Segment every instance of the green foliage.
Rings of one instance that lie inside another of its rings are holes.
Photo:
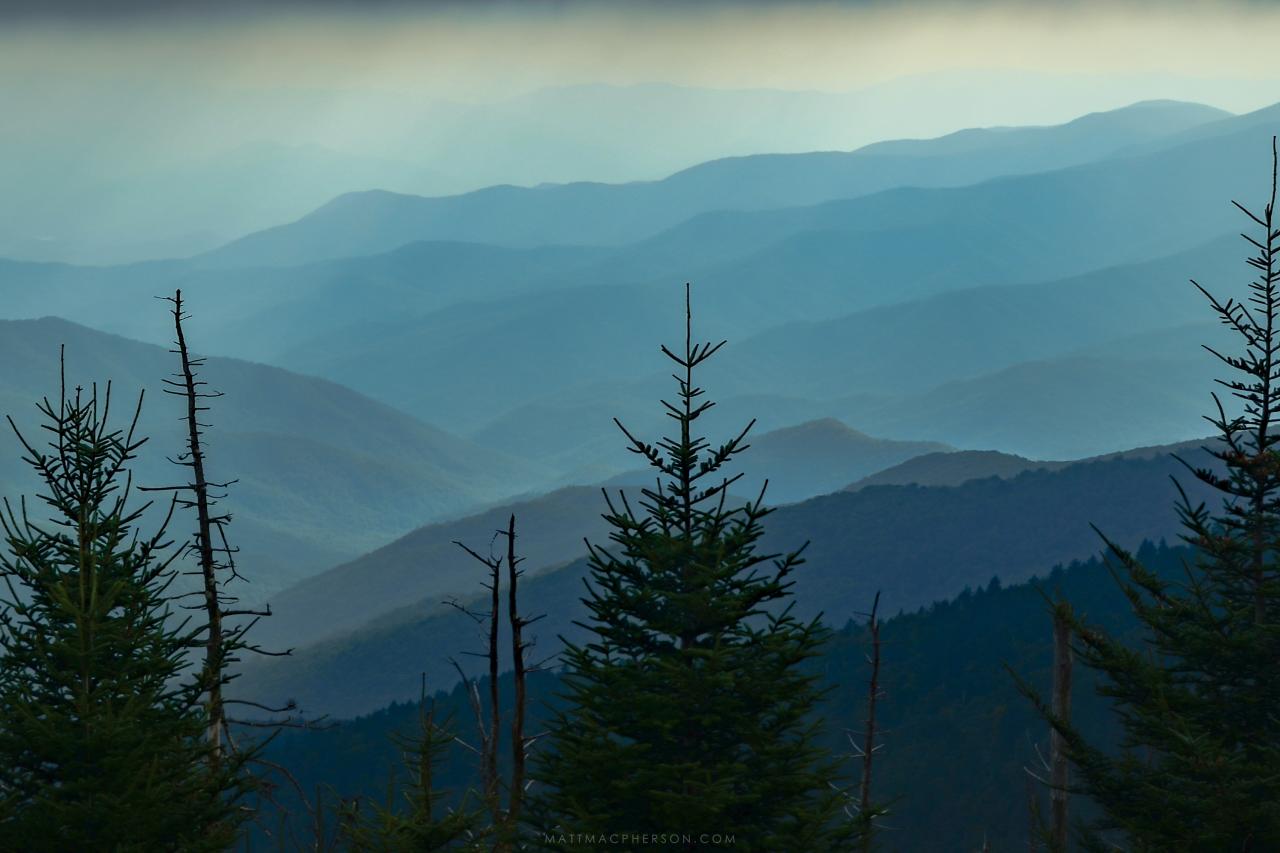
[[[452,739],[446,725],[436,724],[434,701],[428,709],[425,696],[418,706],[418,731],[414,737],[391,733],[392,742],[402,751],[405,768],[410,774],[410,784],[401,790],[394,776],[388,786],[386,805],[371,802],[370,813],[363,815],[356,809],[352,810],[343,826],[346,840],[355,851],[402,851],[406,853],[429,853],[433,851],[485,849],[481,832],[480,812],[470,804],[466,794],[459,803],[451,803],[450,792],[437,787],[436,773]]]
[[[1022,699],[1001,664],[1007,663],[1034,685],[1048,687],[1052,654],[1043,594],[1064,596],[1097,627],[1130,644],[1140,641],[1138,625],[1122,592],[1109,581],[1105,564],[1094,559],[1049,571],[1034,584],[977,586],[954,599],[884,620],[884,697],[876,711],[886,733],[883,753],[876,758],[874,789],[877,799],[889,803],[890,813],[877,839],[884,850],[974,851],[988,839],[992,850],[1025,850],[1027,839],[1026,766],[1034,761],[1033,743],[1047,749],[1048,727]],[[307,791],[327,782],[345,798],[383,797],[388,773],[401,762],[386,734],[417,732],[420,716],[417,703],[399,703],[328,729],[284,731],[265,748],[269,759],[289,767]],[[827,720],[819,736],[831,751],[849,751],[844,729],[865,708],[868,641],[865,625],[851,622],[838,630],[810,666],[832,687],[815,713]],[[1095,694],[1096,673],[1078,666],[1073,716],[1080,730],[1108,749],[1118,743],[1117,726],[1106,699]],[[563,688],[555,672],[540,672],[530,680],[530,731],[541,731],[559,704]],[[435,774],[440,787],[459,792],[480,783],[473,755],[458,748],[440,763]],[[1143,564],[1164,578],[1178,577],[1188,549],[1145,544],[1135,552]],[[468,691],[462,684],[434,699],[440,717],[471,714]],[[510,672],[500,682],[504,716],[511,714],[512,688]],[[1084,815],[1088,804],[1072,802],[1072,812]]]
[[[174,617],[169,587],[174,578],[163,526],[148,538],[135,529],[144,507],[130,507],[128,464],[144,441],[109,426],[110,388],[105,395],[63,392],[57,405],[45,400],[40,407],[50,439],[47,452],[17,435],[42,483],[48,521],[34,519],[25,501],[0,515],[7,551],[0,559],[5,588],[0,617],[0,845],[5,850],[221,850],[233,839],[242,816],[236,805],[243,792],[237,762],[226,760],[216,772],[209,769],[200,679],[189,676],[186,656],[196,636]]]
[[[1046,710],[1044,701],[1028,690],[1039,708],[1067,738],[1068,752],[1079,774],[1079,787],[1099,804],[1104,816],[1082,834],[1087,845],[1101,849],[1114,835],[1138,851],[1280,849],[1280,629],[1280,455],[1275,448],[1280,436],[1273,422],[1280,402],[1280,271],[1276,265],[1280,236],[1273,219],[1276,191],[1274,139],[1271,195],[1261,216],[1237,205],[1262,230],[1258,239],[1245,238],[1258,252],[1248,261],[1257,273],[1245,302],[1219,301],[1201,287],[1219,318],[1242,341],[1238,356],[1209,349],[1232,373],[1220,383],[1239,400],[1241,413],[1233,416],[1215,394],[1216,413],[1210,419],[1222,438],[1211,451],[1221,467],[1191,468],[1195,478],[1220,493],[1223,507],[1216,514],[1183,494],[1178,506],[1186,540],[1196,552],[1178,581],[1158,575],[1125,549],[1109,542],[1118,582],[1144,629],[1144,648],[1134,648],[1083,620],[1075,620],[1080,659],[1103,676],[1101,691],[1113,700],[1125,736],[1119,753],[1108,752]]]
[[[733,510],[725,507],[732,478],[714,479],[722,467],[745,447],[746,430],[717,448],[693,433],[697,419],[711,407],[693,381],[693,371],[720,347],[693,344],[688,329],[683,356],[662,349],[680,368],[678,405],[663,403],[679,427],[679,435],[653,446],[629,435],[632,449],[659,473],[658,485],[643,492],[638,515],[624,494],[615,502],[606,497],[613,548],[591,546],[587,598],[591,638],[585,645],[569,644],[564,654],[565,707],[550,724],[550,736],[534,776],[542,784],[531,811],[541,844],[554,849],[581,847],[580,833],[621,834],[623,849],[648,847],[643,834],[686,833],[698,847],[710,846],[704,836],[733,835],[739,849],[772,851],[829,849],[852,836],[834,763],[815,742],[820,725],[812,713],[822,697],[816,676],[804,666],[819,653],[827,633],[816,620],[801,623],[786,605],[799,554],[773,555],[756,552],[768,511],[760,500]]]

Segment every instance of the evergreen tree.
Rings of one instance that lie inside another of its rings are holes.
[[[485,850],[481,816],[465,796],[457,808],[442,807],[450,792],[440,789],[434,778],[434,770],[453,740],[446,726],[436,722],[434,702],[427,704],[425,685],[419,707],[418,732],[414,737],[392,736],[402,751],[411,781],[407,788],[400,790],[403,802],[397,802],[397,784],[390,784],[386,806],[374,804],[369,815],[349,814],[343,830],[346,838],[354,851],[386,851],[390,853],[429,853],[452,850]]]
[[[142,398],[127,432],[109,427],[110,385],[103,397],[77,389],[69,397],[64,386],[57,405],[45,399],[39,407],[50,437],[47,449],[39,448],[14,427],[28,462],[39,476],[49,520],[34,518],[25,498],[17,508],[7,502],[0,519],[8,552],[0,556],[0,571],[6,586],[0,605],[0,844],[3,850],[223,850],[233,840],[241,815],[236,802],[243,792],[234,766],[211,771],[200,679],[191,677],[187,655],[194,641],[184,622],[174,622],[169,589],[175,575],[163,525],[150,537],[136,530],[147,506],[132,506],[128,464],[144,441],[133,437]]]
[[[694,372],[724,344],[693,344],[686,288],[686,341],[682,354],[661,349],[678,367],[679,403],[663,403],[679,432],[653,446],[635,437],[619,423],[631,446],[657,473],[657,485],[644,491],[636,509],[625,495],[606,499],[613,546],[591,546],[586,598],[593,638],[584,645],[566,645],[563,706],[549,727],[549,741],[538,762],[536,796],[529,809],[538,832],[532,840],[551,848],[590,849],[602,833],[611,849],[646,849],[655,842],[642,836],[669,834],[660,845],[669,849],[712,849],[717,836],[733,836],[733,848],[751,851],[832,850],[851,837],[854,825],[845,816],[834,762],[814,743],[819,724],[813,713],[822,693],[807,663],[819,652],[827,633],[818,621],[798,621],[787,601],[800,554],[763,554],[756,551],[768,513],[762,499],[730,509],[728,491],[737,478],[724,476],[722,468],[746,448],[747,428],[717,448],[696,434],[697,421],[713,406],[694,383]]]
[[[1240,354],[1213,353],[1232,373],[1220,383],[1238,400],[1238,416],[1214,394],[1217,443],[1208,449],[1219,465],[1192,469],[1194,476],[1223,494],[1222,509],[1215,512],[1182,496],[1177,508],[1185,529],[1183,539],[1196,550],[1181,581],[1159,576],[1129,552],[1108,541],[1117,580],[1144,629],[1145,648],[1134,648],[1072,616],[1078,658],[1102,676],[1100,693],[1112,699],[1124,732],[1123,750],[1116,756],[1099,749],[1023,684],[1023,688],[1063,738],[1081,790],[1102,807],[1103,819],[1083,832],[1084,842],[1099,849],[1111,835],[1137,850],[1263,851],[1280,849],[1280,541],[1280,437],[1274,424],[1280,402],[1280,273],[1277,267],[1280,233],[1275,224],[1276,157],[1274,139],[1271,194],[1260,216],[1235,203],[1259,230],[1257,238],[1244,235],[1256,253],[1247,261],[1257,274],[1244,301],[1220,301],[1198,285],[1223,323],[1240,337]]]

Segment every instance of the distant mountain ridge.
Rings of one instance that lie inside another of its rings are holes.
[[[615,185],[582,183],[533,188],[497,186],[457,196],[429,198],[376,191],[343,195],[298,221],[247,236],[201,257],[204,262],[225,266],[287,264],[344,256],[376,254],[416,240],[462,240],[510,246],[557,244],[616,245],[647,237],[690,217],[716,208],[747,209],[796,206],[867,194],[908,183],[924,186],[958,186],[1005,174],[1029,173],[1073,165],[1115,153],[1135,144],[1222,118],[1227,113],[1204,105],[1175,102],[1144,102],[1128,108],[1087,116],[1054,128],[1026,128],[998,131],[963,131],[931,141],[882,142],[857,151],[731,158],[689,168],[661,181]]]
[[[402,607],[407,600],[469,598],[475,591],[480,566],[453,543],[461,541],[482,552],[511,514],[517,515],[526,570],[531,576],[574,559],[582,553],[583,538],[600,539],[608,533],[601,514],[601,485],[578,485],[501,504],[467,516],[425,525],[370,553],[302,581],[273,597],[274,618],[260,628],[261,636],[278,643],[305,644],[361,627]],[[733,494],[753,498],[764,484],[758,471],[767,471],[770,481],[767,495],[770,503],[784,503],[834,491],[860,472],[876,470],[919,454],[938,451],[943,445],[875,439],[830,419],[757,435],[749,441],[750,476],[736,482]],[[623,488],[632,493],[652,485],[652,475],[639,469],[604,483],[606,489]]]
[[[1178,441],[1200,433],[1200,415],[1218,367],[1199,345],[1222,340],[1222,327],[1208,322],[1203,297],[1185,280],[1192,275],[1216,288],[1237,267],[1243,241],[1232,235],[1166,257],[1043,283],[966,288],[819,322],[789,323],[728,344],[723,360],[707,365],[705,383],[733,414],[725,428],[758,414],[768,419],[769,429],[832,416],[878,435],[904,439],[940,441],[963,448],[998,448],[1037,458],[1079,458],[1141,443]],[[540,401],[518,406],[472,433],[484,445],[519,449],[561,465],[565,459],[604,458],[613,446],[612,416],[641,429],[660,430],[662,418],[651,405],[669,389],[669,378],[656,368],[649,376],[609,384],[588,382],[544,394]],[[663,319],[646,312],[642,319],[661,340]],[[644,351],[617,333],[613,346]],[[716,312],[708,308],[709,337],[716,337]],[[694,288],[700,303],[707,292]]]
[[[1079,462],[1054,470],[1028,470],[1008,479],[974,479],[957,486],[880,485],[823,496],[777,509],[766,524],[765,551],[784,551],[809,541],[805,565],[795,574],[797,614],[807,617],[820,613],[837,625],[863,611],[877,589],[883,592],[882,612],[908,610],[956,595],[966,587],[982,586],[995,574],[1008,583],[1020,582],[1055,565],[1095,555],[1102,546],[1089,524],[1097,524],[1113,540],[1128,547],[1175,536],[1180,526],[1171,504],[1176,495],[1170,476],[1178,476],[1193,500],[1210,497],[1163,448],[1144,448],[1135,455]],[[419,672],[426,670],[428,682],[441,686],[454,682],[447,658],[478,647],[479,638],[468,618],[431,597],[401,607],[348,634],[297,650],[293,658],[250,668],[237,685],[258,695],[283,692],[315,710],[348,717],[417,695]],[[536,630],[539,658],[556,652],[558,636],[579,637],[585,562],[581,558],[558,568],[540,571],[523,584],[522,606],[529,614],[547,614]],[[1207,462],[1200,451],[1179,448],[1191,463]],[[591,524],[565,517],[561,522],[591,533]],[[473,671],[478,664],[459,657],[462,666]],[[340,588],[327,593],[341,599]],[[353,572],[347,583],[360,582]]]
[[[210,358],[202,370],[203,378],[226,395],[212,401],[207,436],[211,477],[237,480],[223,506],[236,517],[228,532],[242,547],[241,563],[253,585],[240,594],[259,597],[398,535],[430,518],[451,516],[506,495],[523,491],[543,478],[536,465],[479,447],[331,382],[239,360]],[[59,344],[65,344],[69,385],[112,382],[116,418],[127,417],[140,389],[147,389],[139,433],[151,438],[136,462],[136,482],[147,485],[171,482],[180,472],[164,458],[182,449],[181,401],[162,393],[162,381],[175,370],[175,357],[164,348],[112,336],[54,318],[31,321],[0,321],[0,405],[38,440],[36,401],[58,395]],[[0,443],[0,484],[9,498],[34,485],[12,436]],[[179,519],[176,533],[190,521]]]
[[[1172,455],[1195,454],[1209,440],[1194,440],[1170,445],[1138,448],[1088,459],[1059,461],[1037,460],[993,450],[983,451],[973,450],[930,453],[915,457],[865,477],[845,487],[844,491],[857,491],[874,486],[889,485],[960,486],[972,480],[990,478],[1011,479],[1026,471],[1038,470],[1057,471],[1081,463],[1119,459],[1148,459]]]
[[[831,416],[879,435],[1052,458],[1094,455],[1133,443],[1176,440],[1196,434],[1200,399],[1190,383],[1173,389],[1169,376],[1190,366],[1194,378],[1210,381],[1198,356],[1166,347],[1152,359],[1132,345],[1118,362],[1113,350],[1090,350],[1110,340],[1186,325],[1204,315],[1186,276],[1217,282],[1239,257],[1238,240],[1218,241],[1241,226],[1229,198],[1248,199],[1266,150],[1264,133],[1280,113],[1267,111],[1208,122],[1214,130],[1162,148],[1165,135],[1082,165],[946,188],[905,187],[802,207],[705,212],[628,247],[503,248],[459,243],[414,243],[385,255],[234,272],[169,263],[97,270],[0,264],[4,311],[31,311],[51,301],[73,307],[78,319],[162,343],[169,338],[162,315],[140,322],[132,305],[179,282],[206,308],[195,321],[212,351],[247,354],[343,384],[444,428],[552,465],[554,483],[590,482],[619,472],[605,460],[612,416],[641,417],[660,393],[655,343],[667,339],[680,309],[681,281],[694,281],[698,334],[732,343],[705,379],[722,401],[750,396],[779,403],[771,428]],[[1118,118],[1108,114],[1072,124],[1074,134]],[[947,142],[963,151],[987,138],[980,134]],[[1149,105],[1126,116],[1129,124],[1169,105]],[[1047,383],[1062,383],[1071,400],[1043,391]],[[1127,394],[1123,372],[1137,379],[1138,394]],[[1038,138],[1064,133],[1063,127],[1037,130]],[[1003,142],[1010,131],[991,132],[989,142]]]
[[[995,451],[962,450],[951,452],[932,453],[919,456],[862,478],[845,487],[845,491],[858,491],[869,487],[914,484],[924,486],[959,486],[972,480],[993,477],[1009,479],[1029,470],[1056,470],[1070,463],[1038,461],[1012,454]]]
[[[872,437],[834,418],[828,417],[749,436],[747,452],[741,478],[735,484],[735,490],[746,495],[756,495],[767,484],[767,498],[773,504],[790,503],[835,491],[851,480],[925,454],[942,454],[955,449],[938,442],[899,441]],[[651,485],[653,478],[649,471],[637,469],[610,478],[604,485]],[[740,473],[732,463],[726,467],[726,475],[734,476]]]
[[[1031,313],[1000,330],[1004,342],[1029,350],[1025,359],[1056,359],[1069,348],[1071,334],[1092,324],[1121,323],[1131,316],[1110,307],[1138,302],[1134,289],[1116,289],[1114,278],[1146,275],[1141,299],[1160,292],[1160,302],[1143,301],[1140,322],[1187,323],[1190,310],[1202,310],[1189,286],[1157,280],[1156,276],[1219,278],[1240,252],[1217,239],[1242,227],[1230,199],[1252,199],[1269,140],[1253,116],[1225,120],[1235,130],[1170,148],[1026,176],[1005,177],[957,189],[902,188],[808,207],[702,214],[611,259],[633,257],[637,266],[585,267],[579,273],[605,282],[627,281],[628,270],[671,264],[670,287],[586,285],[441,313],[396,327],[351,331],[355,347],[319,339],[284,356],[295,369],[315,370],[381,397],[407,384],[399,366],[413,364],[412,355],[441,363],[468,365],[468,372],[442,372],[404,407],[427,418],[426,403],[468,429],[574,385],[623,380],[618,366],[643,365],[646,348],[663,337],[681,279],[695,281],[701,332],[710,338],[764,335],[790,318],[832,316],[879,308],[890,321],[910,327],[911,313],[893,307],[985,285],[1019,285],[1095,277],[1091,292],[1095,302],[1079,301],[1070,306],[1071,323],[1025,303],[1013,289],[993,295]],[[777,356],[734,365],[740,382],[727,393],[782,391],[811,398],[816,387],[829,397],[882,390],[849,380],[890,373],[875,351],[862,351],[860,337],[837,335],[830,351],[810,327],[793,336],[790,348],[803,350],[807,363]],[[1086,455],[1156,437],[1130,433],[1109,447],[1081,441],[1008,449],[1035,455]],[[825,411],[883,434],[974,446],[967,434],[904,434],[890,421],[878,423]],[[449,330],[465,326],[487,342],[480,358],[451,349]],[[999,354],[1003,348],[956,328],[956,345]],[[1035,350],[1038,338],[1022,321],[1052,330],[1059,351]],[[1193,269],[1187,246],[1203,246],[1213,265]],[[994,365],[988,356],[989,374],[1011,367],[1012,360]],[[527,375],[533,363],[543,367],[537,383]],[[1110,292],[1100,271],[1114,269]],[[610,361],[582,356],[586,353],[611,353]],[[978,379],[977,370],[947,380]],[[950,341],[945,332],[934,339],[943,347]],[[942,382],[926,370],[914,375]],[[1162,441],[1186,436],[1161,434]]]

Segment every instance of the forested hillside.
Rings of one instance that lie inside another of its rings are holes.
[[[0,851],[653,851],[1266,851],[1280,848],[1280,223],[1276,208],[1280,103],[1262,58],[1280,13],[1238,0],[1172,6],[972,3],[462,4],[60,4],[0,12],[0,184],[0,409],[7,437],[0,444]]]
[[[543,476],[537,464],[486,450],[334,383],[255,363],[213,358],[205,368],[214,390],[224,392],[219,401],[215,480],[238,480],[227,499],[227,509],[235,515],[244,560],[257,566],[248,595],[258,600],[338,561],[358,555],[433,518],[450,515],[536,485]],[[182,404],[161,392],[176,367],[165,348],[123,339],[53,318],[31,321],[0,321],[0,401],[19,426],[33,431],[36,400],[59,389],[59,349],[63,346],[68,386],[112,382],[122,410],[146,390],[139,430],[151,439],[136,471],[136,482],[144,486],[168,485],[178,474],[166,459],[182,450]],[[0,455],[0,494],[12,499],[34,487],[35,479],[14,452]]]
[[[954,597],[884,621],[881,683],[885,692],[878,710],[886,733],[884,754],[876,769],[877,795],[892,804],[880,842],[886,850],[972,851],[989,842],[992,849],[1024,849],[1030,834],[1027,776],[1047,750],[1047,730],[1021,698],[1004,668],[1006,664],[1047,690],[1052,653],[1052,636],[1047,599],[1061,595],[1075,604],[1090,623],[1122,636],[1131,636],[1137,627],[1124,596],[1111,584],[1104,562],[1096,558],[1056,568],[1020,585],[1002,584],[997,574]],[[305,791],[318,783],[331,784],[340,796],[383,797],[388,776],[399,771],[399,756],[388,740],[389,732],[412,732],[419,705],[408,700],[353,719],[325,732],[284,733],[271,747],[271,757],[295,769]],[[827,747],[846,756],[846,773],[857,776],[844,730],[862,728],[866,692],[868,639],[864,625],[852,619],[841,627],[815,667],[835,689],[822,706]],[[1075,717],[1084,729],[1112,743],[1117,732],[1087,675],[1076,687]],[[471,710],[462,687],[435,693],[437,713],[450,718],[463,739],[471,738]],[[476,783],[474,762],[465,750],[457,747],[441,765],[441,787],[458,791]],[[1147,545],[1137,551],[1144,562],[1166,577],[1177,576],[1188,550]],[[531,708],[537,720],[556,704],[557,682],[548,672],[530,681]],[[502,708],[508,713],[512,699],[509,673],[501,683]]]
[[[795,608],[805,617],[818,615],[839,626],[867,608],[868,589],[881,591],[886,613],[915,609],[985,584],[994,575],[1017,584],[1062,562],[1094,556],[1102,544],[1089,525],[1099,519],[1116,542],[1132,548],[1145,541],[1175,540],[1180,527],[1171,503],[1178,494],[1169,477],[1177,476],[1195,499],[1211,495],[1187,476],[1181,462],[1157,450],[1151,457],[1080,462],[1055,470],[1031,470],[1009,479],[986,476],[952,487],[889,485],[839,492],[780,508],[770,517],[763,548],[771,551],[808,541],[804,564],[795,572]],[[451,544],[455,538],[483,548],[510,511],[529,526],[522,601],[531,614],[546,614],[532,629],[540,658],[557,653],[561,636],[578,641],[586,611],[579,597],[586,568],[582,536],[598,542],[606,530],[600,515],[607,508],[598,490],[578,489],[557,493],[549,500],[503,508],[460,524],[423,529],[374,554],[308,581],[274,598],[284,626],[263,632],[271,639],[300,646],[289,659],[255,662],[236,685],[250,695],[272,689],[316,712],[345,717],[413,697],[422,671],[432,684],[456,678],[450,659],[475,674],[483,663],[467,653],[478,650],[482,636],[466,615],[445,602],[457,598],[474,608],[483,607],[483,570]],[[1208,459],[1195,447],[1181,450],[1193,465]],[[422,657],[421,649],[437,649],[438,655]],[[305,618],[317,627],[297,626]]]

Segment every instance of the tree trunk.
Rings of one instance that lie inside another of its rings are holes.
[[[1053,632],[1054,644],[1052,710],[1055,717],[1064,724],[1069,724],[1071,712],[1072,660],[1070,618],[1070,605],[1061,601],[1054,609]],[[1051,803],[1051,840],[1054,852],[1066,850],[1068,836],[1069,764],[1065,751],[1065,743],[1057,728],[1052,728],[1050,741]]]
[[[507,535],[508,548],[507,559],[509,583],[508,595],[513,661],[514,699],[513,718],[511,726],[512,754],[512,769],[508,818],[513,831],[517,830],[522,801],[525,772],[525,752],[524,723],[526,700],[526,672],[525,651],[522,635],[523,622],[519,614],[517,596],[518,565],[520,561],[516,556],[515,544],[516,536],[516,519],[513,513],[509,520]]]
[[[181,363],[181,391],[186,403],[186,420],[188,432],[188,464],[192,473],[191,489],[198,520],[196,544],[203,583],[203,593],[208,627],[204,672],[207,694],[208,736],[214,761],[220,760],[225,724],[225,708],[221,691],[224,663],[222,609],[218,591],[217,566],[212,538],[213,523],[210,509],[209,486],[204,467],[204,458],[200,437],[198,383],[187,345],[182,324],[183,318],[182,298],[180,288],[172,299],[177,350]]]

